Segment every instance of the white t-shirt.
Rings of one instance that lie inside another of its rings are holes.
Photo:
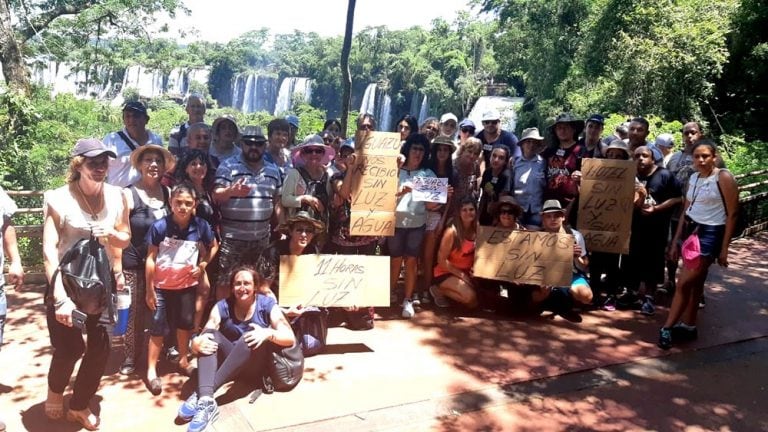
[[[123,212],[123,200],[120,188],[104,183],[104,205],[96,220],[92,219],[91,215],[81,209],[68,184],[62,187],[44,192],[44,217],[48,215],[50,209],[54,209],[59,216],[58,232],[59,236],[59,242],[57,246],[58,254],[60,259],[78,240],[89,238],[91,224],[105,222],[113,226],[117,223]],[[108,254],[111,248],[107,248]]]

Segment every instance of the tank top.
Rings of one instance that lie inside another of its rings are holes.
[[[169,196],[167,188],[162,187],[164,202],[161,208],[150,207],[147,203],[142,200],[135,185],[131,185],[126,188],[132,193],[133,206],[129,214],[129,221],[131,229],[131,234],[130,245],[124,249],[122,262],[125,269],[143,269],[147,251],[147,246],[146,235],[151,226],[158,220],[166,216],[170,213],[168,202]]]
[[[241,337],[244,333],[250,330],[250,324],[253,323],[263,328],[270,328],[270,314],[272,309],[276,304],[275,300],[270,297],[261,294],[257,294],[255,299],[256,303],[253,315],[249,320],[240,320],[235,317],[234,312],[234,299],[230,297],[220,300],[217,305],[221,320],[219,330],[225,337],[231,341],[235,341]]]
[[[475,246],[474,240],[470,240],[464,239],[461,244],[460,248],[452,250],[449,255],[448,261],[462,271],[469,271],[472,267],[474,262]],[[439,264],[435,266],[433,274],[436,277],[451,273]]]
[[[720,173],[720,169],[715,169],[710,176],[704,178],[700,177],[698,172],[691,175],[686,194],[686,198],[690,204],[686,210],[686,215],[699,224],[708,225],[724,225],[726,222],[726,211],[723,198],[719,189],[717,181]]]

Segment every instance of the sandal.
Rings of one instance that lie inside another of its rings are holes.
[[[68,421],[78,423],[87,430],[91,431],[95,431],[99,429],[100,418],[94,414],[87,408],[81,411],[69,410],[68,409],[66,417]]]
[[[150,392],[155,396],[161,395],[162,391],[162,380],[158,377],[147,382],[147,387]]]
[[[44,410],[46,417],[52,420],[61,420],[64,416],[64,409],[63,405],[64,399],[63,394],[59,394],[53,393],[50,390],[48,393],[48,398],[44,404]],[[56,395],[56,397],[60,398],[59,401],[54,401],[50,400],[52,395]]]

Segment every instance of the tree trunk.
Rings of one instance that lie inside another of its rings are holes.
[[[21,50],[12,25],[10,12],[7,0],[0,0],[0,62],[2,62],[2,71],[8,88],[13,89],[28,95],[30,78],[22,55]]]
[[[352,84],[349,66],[349,57],[351,49],[351,45],[353,29],[353,25],[356,0],[348,0],[348,7],[345,34],[341,54],[341,65],[343,92],[342,97],[342,103],[341,118],[342,130],[346,135],[349,112],[350,108],[351,88]]]

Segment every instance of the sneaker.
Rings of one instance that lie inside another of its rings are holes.
[[[218,417],[219,413],[219,410],[215,400],[210,397],[203,397],[198,400],[197,410],[194,416],[188,426],[187,432],[202,432],[206,430],[209,425],[213,424]]]
[[[693,326],[684,326],[679,323],[671,328],[671,332],[674,339],[682,342],[686,342],[693,341],[697,339],[698,335],[697,327]]]
[[[402,317],[404,318],[411,319],[415,314],[414,305],[412,300],[410,299],[405,299],[403,302]]]
[[[180,354],[176,347],[172,346],[173,347],[169,347],[166,351],[166,357],[168,361],[172,362],[176,362],[180,359]]]
[[[182,403],[178,410],[178,417],[185,422],[190,421],[194,417],[197,412],[198,397],[196,392],[193,392],[186,401]]]
[[[612,295],[609,295],[606,299],[602,306],[602,309],[606,311],[615,311],[616,309],[616,297]]]
[[[699,301],[698,306],[699,309],[701,309],[705,308],[706,304],[706,300],[704,294],[702,294]]]
[[[670,328],[661,327],[660,331],[659,340],[657,344],[660,349],[666,350],[670,349],[672,344],[672,333]]]
[[[640,313],[644,315],[651,316],[655,314],[655,306],[654,306],[652,298],[650,296],[646,296],[642,304],[640,309]]]
[[[130,375],[134,373],[136,368],[135,367],[135,362],[133,358],[131,357],[126,357],[121,366],[118,372],[122,375]]]
[[[418,306],[422,304],[421,303],[419,296],[417,292],[414,292],[411,297],[411,300],[414,306]]]
[[[434,285],[429,287],[429,291],[431,295],[434,300],[435,305],[440,308],[445,308],[450,306],[449,302],[445,295],[440,292],[438,287]]]
[[[433,302],[432,301],[431,294],[428,290],[421,293],[421,304],[424,305],[428,305]]]
[[[624,310],[631,309],[639,307],[637,295],[633,292],[629,290],[626,290],[616,298],[616,302],[615,304],[616,308]]]

